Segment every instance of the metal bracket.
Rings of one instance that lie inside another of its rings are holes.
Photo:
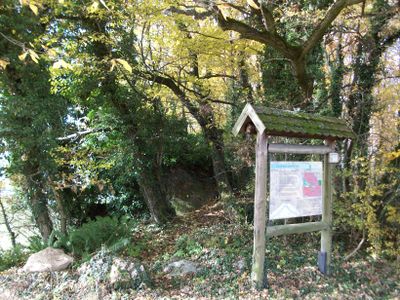
[[[325,252],[319,252],[318,255],[318,267],[321,273],[324,273],[322,274],[327,275],[327,253]]]

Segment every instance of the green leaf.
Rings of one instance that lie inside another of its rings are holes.
[[[31,3],[29,3],[29,7],[35,15],[38,15],[38,7],[35,5]]]
[[[257,10],[261,8],[256,4],[257,3],[253,0],[247,0],[248,5],[255,9],[257,9]]]
[[[122,59],[116,59],[117,62],[122,65],[123,68],[130,73],[132,73],[132,68],[126,60]]]
[[[25,60],[28,53],[29,52],[25,52],[19,55],[18,56],[19,60],[24,61]]]
[[[32,51],[34,50],[29,49],[28,51],[31,58],[35,63],[36,63],[40,62],[38,61],[39,57],[36,52]]]
[[[8,61],[1,59],[0,60],[0,68],[5,69],[9,63]]]
[[[61,60],[58,61],[53,64],[53,68],[57,69],[66,68],[66,69],[70,67],[70,65],[68,63],[61,59]]]

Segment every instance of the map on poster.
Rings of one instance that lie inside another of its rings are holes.
[[[297,162],[275,161],[271,161],[270,166],[270,196],[269,219],[281,219],[322,214],[322,162]]]

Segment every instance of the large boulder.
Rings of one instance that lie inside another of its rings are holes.
[[[176,168],[171,168],[165,175],[164,179],[166,183],[167,193],[178,215],[184,215],[184,214],[198,209],[206,203],[215,198],[218,194],[215,180],[208,174],[197,170],[196,172],[188,169],[178,167]]]
[[[36,253],[31,255],[22,269],[23,272],[29,272],[27,273],[36,272],[47,272],[60,271],[64,270],[74,261],[73,257],[69,256],[70,255],[65,254],[63,250],[49,247]]]
[[[169,275],[171,277],[176,277],[176,276],[180,277],[188,275],[192,275],[196,274],[199,270],[198,265],[195,263],[191,261],[187,260],[181,260],[173,262],[172,262],[167,265],[164,269],[163,271]]]

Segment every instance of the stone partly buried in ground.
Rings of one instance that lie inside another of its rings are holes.
[[[27,273],[36,272],[46,272],[61,271],[66,269],[74,260],[72,257],[66,254],[60,249],[56,249],[49,247],[36,253],[31,255],[22,269],[23,272],[29,272]]]
[[[132,288],[137,289],[143,284],[149,284],[150,280],[142,264],[135,260],[127,260],[117,257],[113,259],[113,260],[110,272],[110,283],[116,288]]]
[[[186,260],[181,260],[173,262],[172,262],[167,265],[163,270],[168,276],[173,277],[180,276],[193,275],[197,273],[198,273],[199,269],[197,264],[193,262]]]
[[[112,254],[102,250],[94,256],[87,262],[81,265],[77,272],[80,274],[78,281],[83,286],[92,283],[96,285],[99,283],[103,283],[110,288],[138,289],[142,287],[150,285],[150,279],[143,265],[138,260],[130,258],[125,258],[113,256]]]
[[[135,293],[142,293],[145,289],[148,293],[151,283],[148,274],[145,270],[144,266],[136,259],[121,257],[115,255],[106,250],[102,250],[97,253],[88,261],[82,264],[77,270],[73,269],[63,272],[21,272],[16,269],[11,269],[4,272],[0,272],[0,300],[37,299],[61,299],[70,300],[74,299],[89,300],[100,300],[122,299],[114,296],[118,294],[125,295],[123,299],[136,299]],[[158,297],[154,297],[150,299],[158,299]]]

